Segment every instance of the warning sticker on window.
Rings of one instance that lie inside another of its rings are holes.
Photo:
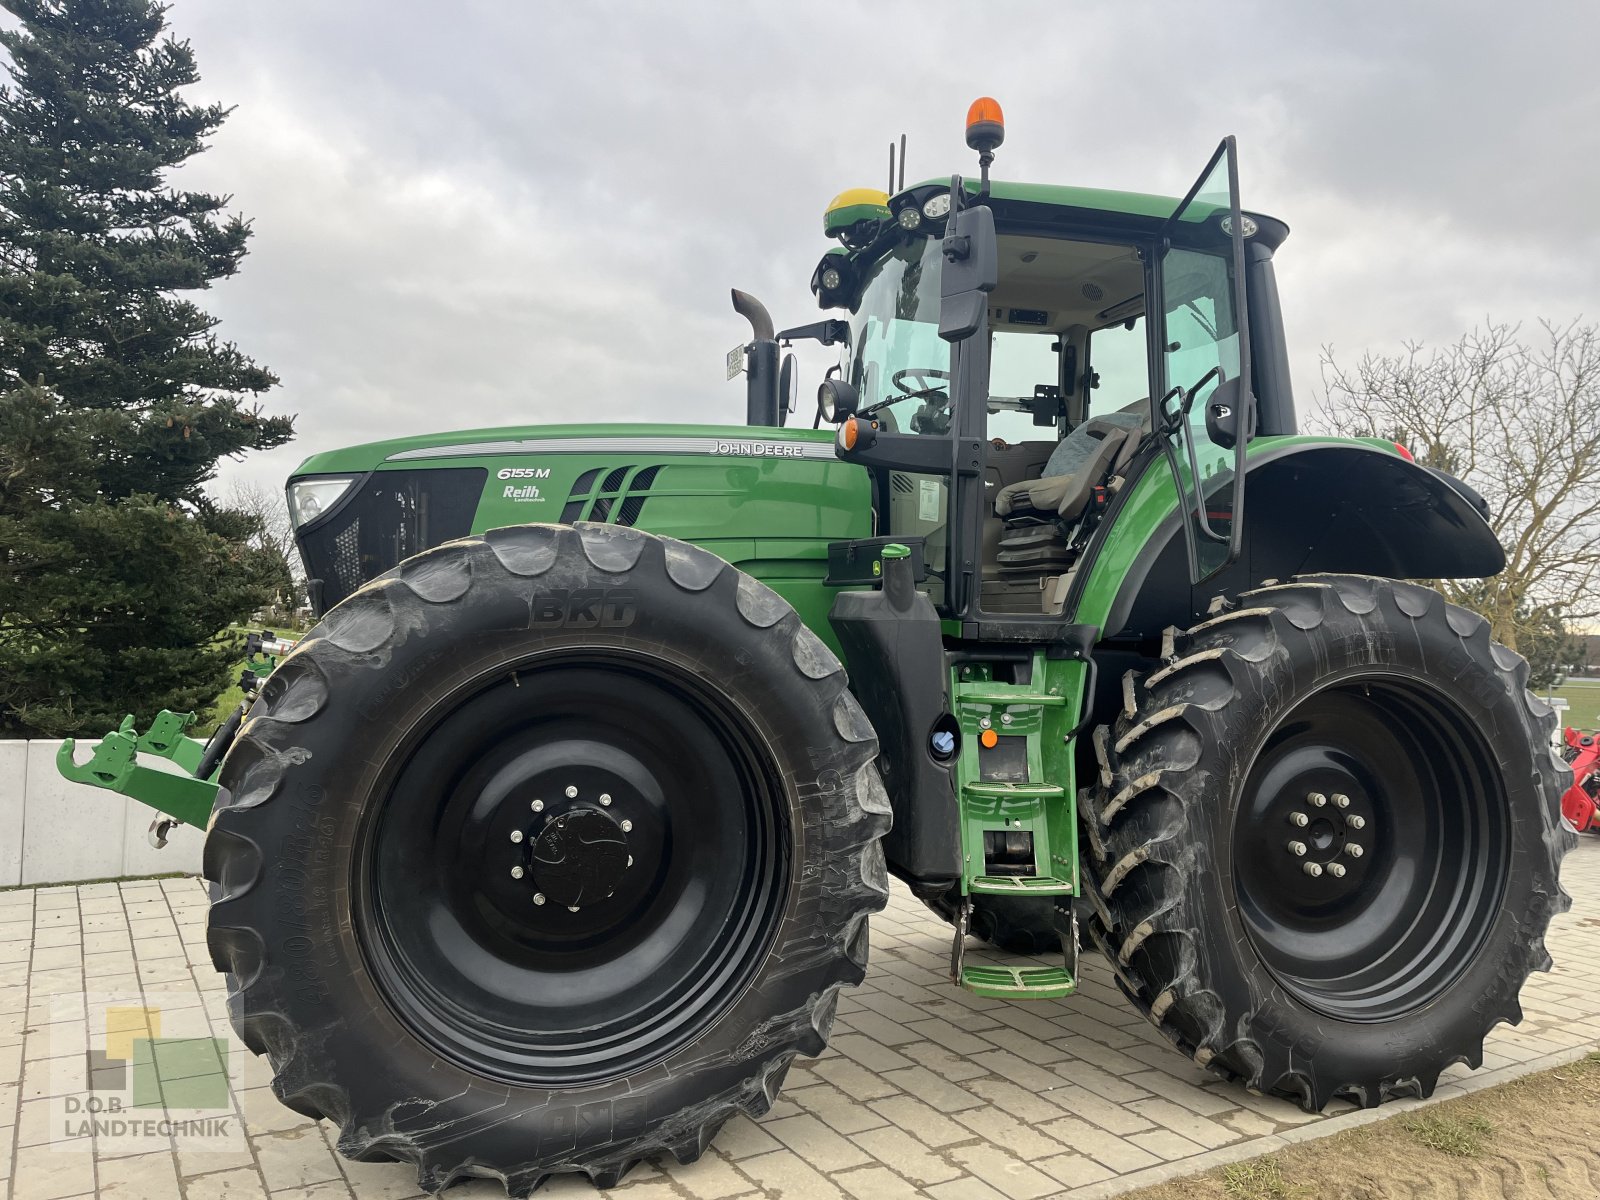
[[[918,512],[918,519],[925,522],[937,522],[941,520],[943,484],[939,481],[931,479],[920,480]]]

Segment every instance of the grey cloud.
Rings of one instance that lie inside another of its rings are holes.
[[[356,440],[470,425],[620,419],[739,420],[741,389],[722,380],[722,353],[743,334],[726,301],[730,284],[761,294],[782,323],[812,319],[807,282],[822,243],[821,208],[839,189],[885,179],[887,142],[906,131],[913,178],[974,169],[959,130],[967,101],[988,92],[1005,104],[1010,139],[1000,154],[1000,176],[1179,193],[1224,132],[1240,135],[1247,204],[1285,217],[1296,230],[1279,257],[1298,389],[1309,403],[1320,343],[1349,352],[1448,337],[1488,312],[1509,319],[1600,313],[1600,235],[1590,212],[1600,179],[1600,85],[1590,62],[1600,19],[1593,4],[1127,3],[948,5],[527,4],[178,0],[170,18],[199,54],[204,94],[238,106],[212,150],[187,168],[185,182],[229,190],[259,231],[243,273],[211,298],[228,334],[285,378],[272,403],[302,415],[296,444],[226,470],[277,482],[304,454]],[[808,351],[806,380],[814,384],[825,356]]]

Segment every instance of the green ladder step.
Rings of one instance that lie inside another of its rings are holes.
[[[977,995],[997,999],[1054,999],[1072,995],[1076,989],[1076,982],[1064,967],[1019,967],[984,965],[962,967],[961,978],[962,986]]]
[[[1052,799],[1065,797],[1065,790],[1061,785],[1027,782],[1016,783],[994,782],[970,782],[962,785],[964,792],[971,797],[989,799]]]
[[[1070,881],[1052,877],[1018,876],[979,876],[971,881],[970,892],[977,894],[1006,895],[1074,895],[1074,888]]]
[[[1039,694],[1033,695],[1027,694],[959,691],[957,697],[957,703],[970,703],[992,705],[1018,705],[1061,706],[1065,705],[1065,698],[1061,696]]]

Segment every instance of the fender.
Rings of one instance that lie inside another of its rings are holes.
[[[1421,467],[1382,445],[1360,440],[1291,437],[1262,439],[1247,457],[1245,536],[1240,560],[1201,584],[1190,587],[1181,516],[1165,459],[1154,455],[1135,489],[1162,488],[1168,500],[1142,548],[1122,572],[1103,623],[1104,636],[1145,637],[1158,635],[1167,625],[1188,626],[1203,617],[1213,596],[1242,592],[1262,581],[1318,571],[1417,579],[1488,577],[1504,569],[1505,553],[1477,505],[1482,501],[1446,474]],[[1098,558],[1090,575],[1101,573]],[[1091,578],[1085,597],[1096,589]]]

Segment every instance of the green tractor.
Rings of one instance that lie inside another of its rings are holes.
[[[981,175],[843,194],[826,215],[830,247],[811,280],[826,320],[778,333],[758,302],[734,293],[754,335],[729,361],[747,376],[747,426],[602,425],[482,429],[380,442],[313,456],[287,492],[319,620],[183,777],[138,768],[136,751],[177,747],[169,714],[154,740],[125,727],[77,774],[208,828],[203,868],[214,889],[207,937],[242,1041],[270,1059],[285,1104],[338,1125],[344,1154],[413,1162],[426,1189],[485,1174],[522,1196],[559,1171],[609,1184],[652,1155],[693,1161],[735,1112],[765,1113],[794,1057],[824,1050],[840,988],[860,981],[891,873],[953,926],[950,983],[988,997],[1061,999],[1077,988],[1080,945],[1102,953],[1127,997],[1179,1051],[1224,1077],[1317,1110],[1339,1095],[1370,1107],[1397,1092],[1429,1093],[1447,1065],[1479,1065],[1488,1030],[1510,1021],[1564,896],[1554,718],[1483,620],[1414,580],[1495,575],[1505,560],[1474,492],[1390,443],[1299,434],[1272,266],[1287,226],[1239,207],[1234,142],[1226,140],[1182,199],[988,180],[1002,133],[998,105],[980,100],[967,126]],[[781,345],[804,337],[842,348],[820,389],[815,429],[787,426],[797,388]],[[968,934],[1034,958],[965,962]]]

